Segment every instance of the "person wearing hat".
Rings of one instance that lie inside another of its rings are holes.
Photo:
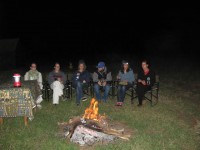
[[[133,70],[130,68],[129,64],[130,63],[124,60],[122,62],[122,67],[118,74],[117,78],[119,81],[117,101],[116,106],[122,106],[125,98],[126,90],[127,90],[132,86],[135,79],[134,76]]]
[[[72,85],[76,90],[76,103],[78,107],[80,104],[81,99],[82,101],[86,101],[88,99],[85,97],[83,97],[83,88],[87,87],[90,81],[90,74],[86,69],[86,65],[84,61],[82,60],[80,60],[78,64],[78,70],[74,72],[74,74],[72,76]]]
[[[97,66],[96,65],[97,69],[93,74],[94,89],[96,98],[98,101],[102,101],[101,100],[105,102],[107,101],[107,98],[110,90],[110,86],[112,79],[111,72],[108,71],[106,67],[104,62],[99,62]],[[102,89],[104,90],[104,94],[103,97],[101,96],[100,91]]]

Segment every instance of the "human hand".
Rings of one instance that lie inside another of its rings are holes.
[[[144,85],[146,85],[146,84],[145,80],[143,80],[140,82]]]
[[[103,86],[106,86],[107,82],[105,80],[103,83]]]
[[[124,82],[128,83],[128,80],[124,80]]]
[[[83,83],[86,83],[85,79],[84,81],[83,79]]]
[[[102,84],[99,80],[98,82],[98,85],[101,86],[102,86]]]
[[[120,78],[121,77],[117,76],[117,80],[120,80]]]

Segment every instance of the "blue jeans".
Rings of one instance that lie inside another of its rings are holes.
[[[130,87],[132,85],[127,84],[129,85],[119,85],[118,90],[118,102],[124,102],[126,92]]]
[[[105,102],[106,102],[110,89],[110,85],[102,86],[100,86],[97,84],[94,85],[94,89],[96,97],[96,98],[98,101],[103,100]],[[104,91],[104,94],[102,98],[101,96],[101,92],[100,94],[101,87]]]
[[[74,86],[76,90],[76,103],[80,103],[80,101],[83,96],[83,87],[84,83],[82,83],[78,81],[77,81],[75,85]]]

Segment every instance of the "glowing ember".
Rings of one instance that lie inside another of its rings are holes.
[[[87,107],[83,116],[84,119],[89,119],[98,121],[100,117],[100,115],[98,113],[98,101],[96,101],[93,97],[90,103],[90,106],[88,108]]]

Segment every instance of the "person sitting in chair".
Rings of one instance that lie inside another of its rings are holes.
[[[32,80],[37,80],[39,86],[41,90],[43,89],[42,78],[42,77],[41,73],[37,70],[37,66],[36,63],[32,63],[30,67],[30,70],[29,71],[25,73],[24,79],[25,81]],[[43,107],[41,106],[41,102],[43,101],[42,95],[39,95],[36,101],[36,104],[38,108],[39,108]]]
[[[80,104],[80,100],[85,101],[88,99],[85,97],[83,97],[83,88],[87,87],[90,81],[90,74],[86,69],[86,65],[84,61],[82,60],[80,60],[78,64],[78,70],[74,72],[74,74],[72,76],[72,85],[76,90],[76,103],[78,107]]]
[[[142,106],[142,102],[145,94],[148,90],[150,90],[153,85],[154,85],[155,81],[155,72],[150,69],[149,67],[149,63],[145,60],[143,60],[141,65],[142,69],[138,72],[138,81],[136,91],[138,96],[138,100],[139,102],[138,106]]]
[[[110,84],[112,80],[111,72],[107,71],[107,69],[104,62],[99,62],[97,66],[98,69],[93,74],[94,89],[96,97],[97,100],[99,101],[103,100],[102,101],[106,102],[107,100],[108,95],[110,90]],[[100,93],[100,89],[101,87],[104,91],[104,95],[103,98],[102,98]]]
[[[118,93],[118,98],[116,106],[122,106],[122,104],[123,104],[126,92],[133,84],[134,80],[135,80],[133,71],[130,67],[128,62],[124,60],[122,62],[122,67],[118,74],[117,79],[119,80]]]
[[[54,70],[53,71],[49,73],[48,79],[48,83],[49,83],[51,88],[53,91],[53,104],[59,104],[59,97],[63,95],[63,92],[64,86],[66,82],[66,76],[60,69],[60,65],[59,63],[55,63],[54,68]]]

